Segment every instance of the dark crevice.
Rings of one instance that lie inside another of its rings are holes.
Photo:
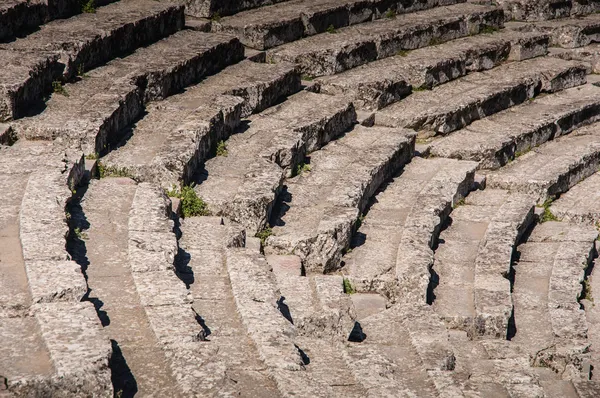
[[[429,268],[430,277],[427,289],[426,296],[426,300],[427,304],[432,305],[436,299],[435,290],[439,284],[439,276],[436,272],[433,267]]]
[[[137,383],[123,355],[118,343],[114,340],[111,339],[112,349],[112,355],[110,359],[109,364],[111,371],[111,380],[114,390],[114,397],[127,398],[134,397],[138,391]]]
[[[367,336],[364,332],[361,325],[357,320],[354,324],[353,328],[348,338],[348,341],[353,342],[363,342],[367,337]]]
[[[310,359],[306,353],[299,347],[296,344],[295,346],[298,351],[305,366],[310,364]]]
[[[285,297],[281,296],[277,302],[277,307],[278,309],[281,313],[290,323],[294,324],[294,323],[289,307],[285,302]]]
[[[87,283],[88,279],[87,270],[90,264],[87,254],[86,242],[87,238],[87,231],[91,227],[81,205],[81,202],[87,191],[89,186],[89,180],[86,180],[77,190],[66,206],[66,215],[69,228],[69,234],[67,238],[66,248],[73,261],[75,261],[81,268],[82,273]],[[126,361],[118,344],[115,340],[111,340],[112,348],[113,352],[109,362],[109,366],[111,371],[111,381],[113,385],[115,397],[125,398],[134,396],[137,392],[137,383]],[[92,291],[88,286],[87,292],[81,301],[88,301],[93,304],[99,319],[103,327],[109,326],[111,322],[108,312],[102,309],[104,302],[98,298],[94,297],[89,298]]]
[[[202,336],[198,336],[200,341],[208,341],[206,338],[212,334],[212,330],[210,328],[206,323],[205,319],[197,313],[196,313],[194,309],[195,317],[195,319],[200,326],[201,326],[203,330],[200,334]]]

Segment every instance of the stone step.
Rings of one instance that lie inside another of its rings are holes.
[[[127,178],[104,178],[90,183],[81,202],[81,209],[73,215],[76,228],[80,228],[84,251],[74,250],[74,257],[84,256],[88,262],[86,273],[90,289],[89,300],[97,306],[98,315],[118,354],[111,362],[114,389],[126,395],[136,391],[142,394],[167,391],[178,396],[189,396],[201,382],[192,375],[201,358],[199,336],[202,330],[191,307],[191,298],[184,283],[174,273],[174,260],[178,249],[171,216],[170,202],[161,188],[143,183],[139,185]],[[113,198],[119,198],[116,204]]]
[[[369,63],[336,75],[315,79],[321,93],[350,96],[357,107],[372,110],[380,109],[401,99],[415,89],[431,88],[473,72],[494,68],[506,60],[521,60],[547,54],[548,36],[541,34],[525,34],[506,30],[499,33],[479,35],[458,39],[438,45],[425,47]]]
[[[456,383],[460,385],[465,396],[492,397],[571,397],[567,395],[550,395],[548,389],[544,388],[544,381],[549,381],[554,383],[561,382],[559,375],[548,372],[543,381],[539,374],[540,368],[532,367],[530,363],[528,353],[522,350],[520,346],[516,345],[509,341],[493,339],[485,339],[472,341],[464,331],[450,330],[450,342],[456,356],[456,367],[452,376]]]
[[[595,297],[599,297],[600,287],[599,285],[600,279],[597,265],[599,260],[595,259],[590,273],[589,268],[586,272],[586,276],[584,282],[585,290],[582,297],[579,298],[579,302],[582,304],[585,311],[585,318],[588,326],[587,335],[587,342],[591,344],[590,357],[590,365],[596,368],[600,362],[600,352],[596,349],[600,344],[600,335],[598,326],[600,319],[600,312],[598,306],[594,306]],[[581,396],[591,397],[594,394]],[[580,389],[575,382],[577,390]],[[592,380],[596,379],[592,375]],[[582,389],[587,389],[583,385]],[[594,391],[593,387],[590,392]]]
[[[510,19],[520,21],[540,21],[563,18],[571,16],[580,16],[590,14],[600,10],[600,5],[595,1],[573,0],[499,0],[496,2],[503,7]]]
[[[64,18],[83,12],[84,5],[80,1],[68,0],[49,0],[33,2],[22,0],[9,0],[0,5],[0,41],[7,40],[28,33],[43,24],[53,19]],[[116,0],[96,0],[92,3],[95,11],[97,7],[106,5]]]
[[[225,263],[225,252],[228,247],[243,247],[245,232],[237,225],[224,225],[221,217],[188,217],[182,221],[181,229],[182,235],[179,241],[179,252],[176,263],[179,276],[187,283],[194,298],[193,308],[204,331],[204,361],[196,365],[193,372],[202,382],[196,393],[212,395],[237,395],[246,393],[258,396],[278,396],[278,390],[261,361],[257,361],[258,351],[248,335],[237,310]]]
[[[302,350],[305,361],[310,361],[306,367],[310,374],[310,379],[316,384],[320,385],[319,396],[334,397],[338,397],[361,398],[367,396],[372,396],[368,390],[362,387],[361,379],[365,377],[364,372],[355,372],[352,368],[353,364],[349,364],[345,356],[347,349],[345,344],[325,338],[319,339],[301,336],[296,339],[297,344]]]
[[[595,74],[600,73],[600,45],[596,43],[577,48],[569,49],[554,47],[549,50],[549,55],[561,59],[579,61],[587,67],[587,72]]]
[[[237,310],[249,336],[257,347],[259,357],[266,365],[269,373],[275,382],[282,396],[317,397],[331,396],[331,389],[311,376],[310,359],[303,355],[302,347],[296,344],[296,328],[279,311],[277,302],[281,299],[281,295],[277,288],[275,278],[263,256],[248,249],[232,249],[226,251],[225,260]]]
[[[600,114],[600,88],[589,84],[569,89],[555,94],[537,98],[533,101],[514,107],[473,123],[469,126],[433,143],[429,152],[435,156],[480,161],[480,168],[493,169],[503,166],[545,142],[570,132],[579,127],[597,121]]]
[[[454,368],[454,355],[449,345],[447,332],[443,323],[431,310],[427,305],[416,305],[399,304],[361,321],[361,325],[367,337],[361,344],[351,343],[346,354],[348,363],[362,377],[358,378],[371,397],[391,396],[413,396],[426,397],[451,396],[458,397],[462,395],[459,389],[446,379]]]
[[[388,126],[411,128],[427,135],[444,135],[467,126],[473,122],[532,99],[540,93],[551,93],[581,85],[586,83],[586,68],[578,63],[547,58],[539,58],[520,62],[506,64],[486,72],[474,73],[425,92],[416,92],[407,98],[376,113],[375,124]]]
[[[159,100],[176,93],[206,76],[217,72],[243,58],[243,47],[237,39],[227,36],[186,30],[177,33],[148,47],[140,49],[126,57],[115,60],[86,74],[80,80],[63,86],[64,92],[53,94],[42,113],[16,121],[11,126],[19,138],[36,139],[59,139],[64,145],[83,149],[86,154],[104,153],[121,138],[124,129],[140,116],[144,110],[144,104],[154,100]]]
[[[356,314],[350,296],[344,293],[344,285],[342,276],[336,275],[302,275],[302,263],[300,257],[291,255],[266,255],[267,261],[272,268],[282,295],[285,299],[281,302],[280,307],[288,309],[290,321],[294,324],[299,335],[323,339],[334,335],[344,341],[349,339],[356,323]]]
[[[466,331],[470,337],[485,336],[497,338],[506,338],[512,312],[511,283],[509,279],[513,252],[521,237],[533,220],[534,198],[520,194],[513,194],[506,191],[487,188],[483,191],[475,192],[466,198],[464,204],[455,208],[452,213],[452,221],[448,229],[440,234],[440,244],[434,255],[434,267],[437,283],[433,291],[433,306],[437,313],[445,319],[450,328]]]
[[[301,74],[313,77],[338,73],[375,60],[392,56],[400,52],[428,46],[492,29],[502,28],[504,16],[501,9],[480,6],[469,4],[460,4],[455,6],[439,7],[429,10],[400,15],[393,19],[386,19],[352,27],[341,28],[335,33],[325,33],[286,44],[267,52],[267,59],[273,62],[287,61],[298,64]]]
[[[205,380],[196,376],[198,364],[210,361],[210,353],[205,350],[205,331],[193,308],[193,298],[186,286],[174,269],[176,255],[179,251],[171,218],[171,203],[161,187],[142,182],[137,187],[131,206],[128,225],[129,231],[128,255],[135,287],[149,323],[158,343],[157,348],[161,349],[169,363],[171,372],[176,384],[171,386],[172,390],[179,392],[181,396],[192,396],[205,386]]]
[[[196,17],[206,18],[210,18],[215,21],[219,21],[222,16],[231,15],[241,11],[283,2],[288,0],[225,0],[185,0],[186,14]]]
[[[355,223],[380,185],[393,176],[413,156],[415,136],[412,132],[400,129],[380,128],[368,128],[358,125],[352,131],[318,151],[311,154],[308,169],[299,165],[299,175],[286,181],[286,191],[282,196],[282,202],[273,218],[273,236],[267,238],[265,252],[276,254],[292,253],[300,256],[307,272],[328,272],[339,268],[342,252],[349,247]]]
[[[375,196],[374,202],[354,236],[350,246],[352,250],[345,254],[341,261],[345,264],[342,269],[356,290],[360,292],[376,291],[384,295],[391,301],[396,301],[399,296],[413,298],[415,302],[424,303],[426,299],[433,253],[440,230],[454,206],[466,196],[472,187],[476,163],[446,159],[426,159],[415,157],[382,191]]]
[[[133,126],[132,135],[126,137],[116,148],[100,161],[108,168],[122,171],[140,181],[150,181],[168,187],[181,180],[189,184],[198,167],[210,157],[219,142],[227,139],[232,132],[241,122],[241,118],[265,109],[299,90],[300,86],[300,78],[293,66],[285,64],[275,65],[254,63],[250,61],[244,61],[227,68],[179,94],[147,107],[145,116]]]
[[[501,170],[487,174],[487,186],[494,188],[508,189],[533,195],[539,203],[567,191],[576,184],[597,171],[600,164],[600,136],[597,125],[593,124],[579,129],[569,135],[547,143],[523,155]]]
[[[65,154],[38,143],[20,143],[0,149],[0,179],[4,192],[0,222],[0,297],[0,335],[5,343],[0,350],[0,372],[4,380],[3,386],[11,396],[37,396],[45,394],[57,395],[109,397],[113,395],[108,364],[111,353],[110,342],[103,333],[91,304],[79,302],[88,290],[80,265],[71,261],[65,248],[68,229],[65,219],[65,207],[74,186],[78,184],[79,158],[67,159]]]
[[[583,371],[583,362],[586,358],[585,352],[589,346],[587,339],[587,323],[579,302],[585,273],[595,254],[595,241],[599,233],[593,226],[582,226],[550,221],[537,225],[525,243],[518,246],[520,255],[514,267],[516,274],[513,293],[516,334],[510,339],[530,352],[533,362],[547,366],[557,372],[566,373],[577,378]]]
[[[286,171],[295,170],[307,154],[319,149],[351,127],[356,122],[356,114],[353,105],[345,99],[303,91],[290,97],[283,103],[251,117],[245,130],[231,136],[225,143],[227,151],[226,156],[217,156],[207,161],[197,177],[198,183],[195,188],[196,194],[207,203],[209,211],[213,214],[225,216],[247,228],[249,237],[265,227],[277,196],[281,190]]]
[[[568,191],[560,196],[557,200],[553,202],[550,211],[554,216],[563,221],[578,223],[583,223],[591,225],[596,225],[600,219],[600,173],[595,173],[574,186]]]
[[[567,48],[575,48],[588,45],[593,42],[597,41],[597,35],[600,28],[600,16],[596,13],[584,17],[559,19],[554,21],[546,21],[522,24],[523,23],[516,23],[509,25],[511,28],[526,32],[535,32],[546,33],[551,36],[551,46]]]
[[[264,50],[297,40],[303,37],[327,32],[334,33],[336,29],[376,19],[385,18],[394,19],[398,15],[433,8],[439,6],[439,0],[412,1],[384,1],[380,0],[366,2],[362,0],[327,1],[317,0],[292,0],[266,7],[259,8],[243,12],[230,17],[223,18],[213,23],[213,29],[236,35],[248,47]],[[445,0],[442,5],[449,5],[463,2],[466,0]]]
[[[53,90],[53,81],[71,79],[113,59],[127,54],[140,47],[148,45],[183,28],[183,7],[156,2],[150,3],[140,0],[132,0],[119,2],[98,8],[96,13],[86,13],[67,19],[54,21],[42,26],[38,31],[28,36],[0,46],[0,120],[16,119],[24,115],[31,106],[40,104],[44,96]]]

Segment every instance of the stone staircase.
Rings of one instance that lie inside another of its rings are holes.
[[[600,361],[600,316],[592,301],[600,288],[595,272],[600,154],[600,90],[597,85],[599,1],[325,0],[215,0],[12,1],[0,6],[0,260],[0,397],[266,396],[271,397],[597,397],[600,387],[594,368]]]

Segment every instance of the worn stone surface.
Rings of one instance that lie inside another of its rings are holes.
[[[579,129],[567,136],[559,138],[543,146],[536,148],[520,157],[501,170],[488,174],[486,183],[489,187],[515,190],[535,196],[540,203],[548,198],[563,193],[580,181],[594,173],[598,168],[600,160],[600,152],[599,139],[596,125],[593,124]]]
[[[122,146],[110,153],[102,160],[105,165],[125,172],[137,180],[155,182],[167,187],[179,181],[190,182],[199,165],[209,158],[219,142],[227,139],[244,117],[273,105],[299,89],[300,79],[292,66],[283,64],[279,65],[259,64],[247,60],[231,67],[193,87],[158,104],[149,106],[145,117],[136,124],[131,137],[126,137]]]
[[[411,252],[431,252],[431,248],[435,246],[440,229],[452,207],[467,195],[473,184],[475,163],[441,159],[424,159],[415,157],[375,198],[375,202],[366,215],[351,243],[352,251],[344,255],[342,260],[349,279],[358,291],[375,291],[384,294],[388,300],[394,301],[400,296],[405,297],[409,293],[416,302],[425,302],[431,264],[408,261]]]
[[[104,153],[119,142],[125,128],[138,118],[144,111],[144,104],[167,97],[243,58],[243,47],[236,38],[187,30],[175,34],[148,47],[140,49],[129,56],[115,60],[106,65],[89,72],[79,81],[64,85],[64,94],[54,93],[41,114],[16,121],[12,126],[17,136],[30,139],[58,139],[64,145],[83,149],[85,153]],[[65,118],[71,120],[65,124]]]
[[[540,93],[551,93],[586,83],[586,74],[585,67],[577,63],[569,62],[558,62],[550,58],[537,59],[503,65],[490,71],[472,74],[428,91],[416,92],[404,100],[377,113],[375,117],[375,124],[411,128],[430,135],[446,134],[464,127],[476,120],[481,119],[508,108],[531,100]]]
[[[267,251],[271,253],[292,253],[300,256],[306,269],[312,271],[328,272],[339,267],[342,251],[348,248],[355,223],[358,217],[364,210],[370,198],[382,183],[397,172],[400,167],[410,159],[414,150],[414,135],[407,130],[383,128],[369,128],[358,126],[343,137],[310,156],[309,170],[300,172],[295,178],[288,180],[286,192],[282,196],[283,201],[274,217],[273,235],[267,239]]]
[[[306,154],[319,149],[351,127],[357,118],[353,105],[344,99],[306,92],[301,92],[291,97],[285,102],[249,119],[248,128],[244,131],[234,135],[226,142],[227,156],[218,156],[207,161],[198,178],[199,182],[195,189],[199,197],[206,201],[211,213],[228,217],[248,228],[249,235],[253,235],[266,225],[276,198],[281,189],[286,170],[294,170]]]
[[[301,73],[311,76],[333,75],[375,60],[392,56],[401,51],[412,50],[432,44],[446,41],[478,33],[485,27],[500,28],[504,22],[502,10],[468,4],[461,4],[397,16],[396,18],[377,21],[357,28],[353,27],[341,28],[336,34],[318,35],[281,46],[268,52],[267,58],[276,62],[284,61],[298,63]]]
[[[332,31],[339,28],[375,19],[396,17],[396,15],[437,7],[440,3],[436,0],[396,2],[386,1],[374,1],[352,0],[340,1],[292,0],[268,7],[260,8],[240,13],[233,16],[221,19],[213,24],[213,29],[234,34],[240,38],[244,44],[250,47],[263,50],[300,39],[302,37]],[[447,0],[444,5],[449,5],[463,2],[463,0]]]
[[[549,43],[584,44],[595,40],[595,16],[571,17],[594,12],[597,1],[532,2],[529,11],[543,17],[570,16],[552,21],[505,22],[514,16],[493,1],[419,0],[297,0],[266,7],[264,0],[214,3],[187,0],[187,13],[206,13],[183,22],[183,5],[130,0],[108,5],[96,1],[97,12],[49,22],[82,9],[76,0],[40,0],[21,5],[12,0],[0,6],[0,21],[14,20],[0,27],[0,113],[0,396],[108,396],[429,397],[595,397],[599,314],[592,302],[599,285],[593,275],[595,255],[595,177],[600,161],[597,139],[598,77],[584,74],[595,71],[595,44],[578,49],[553,48],[546,59]],[[167,198],[171,185],[190,186],[207,205],[209,216],[182,217],[190,198]],[[418,122],[422,134],[378,125],[376,112]],[[208,31],[230,27],[240,38]],[[264,51],[243,48],[241,41],[258,47],[281,46]],[[57,16],[41,20],[38,5]],[[6,42],[9,29],[18,29],[18,39]]]
[[[411,92],[411,88],[430,88],[463,76],[470,71],[485,70],[496,66],[507,59],[510,49],[510,42],[497,35],[480,35],[456,40],[435,46],[425,47],[387,58],[381,59],[336,75],[316,79],[320,91],[327,94],[353,96],[357,107],[368,109],[380,109],[403,98]]]
[[[183,8],[179,6],[151,4],[140,1],[126,1],[99,8],[96,13],[87,13],[63,20],[58,20],[42,26],[38,32],[6,44],[0,44],[1,61],[0,86],[0,120],[14,119],[23,116],[30,106],[35,105],[39,106],[44,96],[51,92],[53,80],[69,79],[104,63],[118,56],[123,56],[141,46],[147,45],[175,32],[183,27]]]
[[[78,1],[70,0],[53,0],[39,1],[9,0],[3,2],[0,6],[0,41],[12,38],[16,35],[33,30],[43,23],[59,18],[65,18],[81,12],[82,5]],[[105,5],[115,0],[97,0],[94,4],[96,7]]]
[[[437,248],[434,257],[434,271],[439,278],[439,283],[433,290],[433,307],[451,328],[463,330],[471,337],[479,336],[506,337],[508,330],[508,325],[512,312],[511,286],[508,278],[514,249],[521,237],[533,220],[534,198],[501,190],[487,189],[481,192],[475,192],[467,197],[464,204],[458,207],[451,213],[452,223],[448,229],[441,234],[440,239],[443,243]]]
[[[598,119],[600,92],[597,87],[588,84],[563,91],[554,95],[538,98],[533,101],[514,107],[473,123],[469,126],[433,143],[431,147],[431,154],[437,156],[480,161],[480,167],[494,169],[503,166],[547,141],[568,133],[581,126],[594,122]]]
[[[537,22],[530,24],[518,24],[511,26],[522,31],[548,33],[551,37],[551,45],[554,46],[568,48],[575,48],[584,46],[597,41],[598,30],[600,27],[600,17],[596,13],[580,18],[569,18],[559,19],[555,21]]]
[[[595,253],[594,242],[599,234],[595,228],[556,222],[548,222],[536,226],[526,242],[518,247],[520,254],[518,262],[514,265],[516,272],[514,288],[515,316],[515,324],[518,331],[513,340],[527,349],[537,361],[545,361],[547,366],[558,372],[563,373],[572,369],[576,374],[583,371],[582,363],[588,355],[577,355],[573,357],[562,355],[570,349],[573,353],[577,352],[587,336],[587,322],[578,302],[581,294],[584,275]],[[562,347],[546,357],[545,352],[552,346]]]
[[[185,0],[186,14],[198,17],[211,18],[209,17],[230,15],[246,9],[250,9],[277,3],[288,0],[245,0],[241,1],[237,0]]]
[[[551,212],[560,219],[564,221],[584,223],[594,225],[600,220],[598,192],[600,192],[600,175],[596,173],[574,186],[567,192],[561,195],[552,205]]]

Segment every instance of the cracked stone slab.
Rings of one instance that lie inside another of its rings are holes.
[[[463,204],[456,207],[451,213],[452,223],[440,236],[441,243],[434,255],[434,271],[439,279],[438,285],[434,286],[433,295],[434,299],[433,306],[436,312],[442,316],[450,328],[466,331],[470,337],[483,336],[506,337],[508,324],[512,311],[511,287],[508,278],[513,252],[521,237],[533,220],[535,199],[527,195],[512,193],[502,190],[488,188],[468,195]]]
[[[180,180],[189,183],[198,166],[211,156],[218,142],[226,140],[241,121],[240,118],[265,109],[299,90],[300,86],[300,78],[293,65],[284,64],[272,65],[244,61],[226,68],[216,75],[207,78],[199,84],[189,88],[183,93],[170,97],[158,104],[147,107],[147,114],[135,125],[132,136],[126,138],[124,144],[107,155],[102,161],[106,166],[123,170],[137,180],[154,182],[169,187]]]
[[[570,188],[596,172],[600,164],[600,137],[597,132],[597,126],[593,124],[581,128],[570,134],[547,143],[523,155],[504,168],[487,175],[487,185],[492,188],[508,189],[532,195],[536,198],[538,202],[542,202],[548,198],[565,192]]]
[[[292,253],[300,256],[306,269],[312,271],[325,272],[338,268],[342,253],[349,245],[354,225],[358,216],[365,208],[370,198],[380,186],[411,159],[414,149],[414,134],[406,130],[375,127],[371,128],[357,126],[343,137],[331,143],[310,156],[310,171],[302,172],[299,176],[286,181],[287,190],[273,229],[273,235],[267,238],[265,252],[279,254]]]
[[[30,139],[58,139],[65,145],[81,148],[86,153],[104,153],[122,139],[123,129],[135,121],[144,110],[144,104],[165,98],[200,80],[204,76],[212,74],[243,58],[243,47],[236,38],[228,36],[185,30],[174,34],[147,47],[139,49],[129,56],[115,60],[86,74],[78,81],[64,85],[65,95],[54,94],[41,114],[25,118],[12,124],[12,128],[19,137]]]
[[[109,397],[113,395],[108,363],[112,353],[111,343],[102,328],[92,304],[85,302],[51,303],[37,304],[32,308],[41,329],[42,336],[55,368],[55,380],[56,386],[52,387],[57,396],[84,396],[93,395],[103,397]]]
[[[276,198],[281,189],[283,180],[287,170],[295,169],[307,153],[317,150],[349,129],[356,121],[356,113],[352,104],[343,98],[339,98],[304,91],[288,98],[288,100],[257,115],[249,118],[248,128],[242,132],[233,135],[225,142],[227,149],[227,156],[218,156],[208,160],[200,174],[196,192],[208,205],[209,211],[214,215],[225,216],[245,226],[248,230],[248,235],[253,235],[266,224]]]
[[[58,18],[65,18],[81,12],[81,4],[75,1],[69,0],[36,1],[32,2],[24,0],[9,0],[3,2],[0,6],[0,40],[11,38],[18,34],[33,30],[42,24]],[[99,0],[94,3],[95,7],[103,6],[115,0]]]
[[[102,64],[118,56],[123,56],[141,46],[147,45],[175,32],[183,27],[183,6],[151,4],[140,1],[121,2],[98,8],[95,13],[85,13],[72,18],[54,21],[42,26],[37,32],[7,44],[0,44],[2,73],[0,77],[1,96],[0,119],[4,120],[17,118],[23,115],[27,107],[33,104],[39,104],[43,96],[52,90],[52,81],[72,78],[79,74]]]
[[[520,31],[545,33],[551,35],[551,40],[550,44],[555,47],[572,48],[582,47],[588,45],[593,42],[597,41],[598,30],[600,29],[600,17],[597,12],[583,17],[558,19],[553,21],[544,21],[525,24],[515,24],[513,28]]]
[[[186,0],[185,2],[186,15],[197,17],[209,18],[217,16],[224,16],[234,14],[247,9],[250,9],[274,4],[289,0],[224,0]]]
[[[401,173],[397,176],[375,197],[375,201],[360,226],[351,243],[351,250],[342,257],[349,280],[358,291],[375,291],[381,293],[389,300],[394,301],[400,296],[405,296],[410,292],[415,300],[420,302],[425,299],[429,275],[429,260],[424,264],[412,261],[417,253],[431,253],[431,248],[436,242],[441,226],[453,206],[472,189],[475,164],[471,162],[465,162],[446,159],[425,159],[414,157]]]
[[[465,128],[433,143],[430,150],[432,155],[437,156],[480,161],[480,168],[493,169],[503,166],[531,150],[549,140],[569,133],[577,128],[597,121],[600,113],[600,90],[595,86],[589,84],[572,88],[554,94],[538,98],[533,101],[508,109],[473,123]]]
[[[558,62],[550,58],[541,58],[502,65],[489,71],[471,74],[428,91],[414,93],[404,100],[376,113],[375,123],[380,125],[405,127],[432,134],[446,134],[465,127],[473,122],[532,99],[540,93],[552,93],[587,83],[585,67],[575,62]]]
[[[412,1],[400,3],[379,0],[375,1],[351,0],[341,1],[292,0],[267,7],[258,8],[221,19],[213,24],[214,30],[226,32],[236,35],[247,46],[258,49],[263,50],[297,40],[303,37],[317,34],[359,23],[387,17],[386,12],[392,12],[393,16],[436,7],[440,4],[438,0]],[[463,2],[463,0],[447,0],[443,5],[449,5]]]
[[[600,191],[600,175],[595,173],[573,187],[568,191],[560,196],[556,201],[552,203],[551,211],[555,216],[564,221],[583,223],[594,225],[600,220],[600,202],[598,195]]]
[[[277,62],[286,61],[298,64],[301,73],[311,76],[319,76],[336,74],[372,61],[392,56],[400,51],[411,50],[477,33],[486,27],[500,28],[503,24],[503,10],[469,4],[462,4],[446,7],[439,7],[429,10],[400,15],[393,19],[380,20],[367,24],[342,28],[335,34],[321,34],[283,45],[268,52],[267,59]]]

